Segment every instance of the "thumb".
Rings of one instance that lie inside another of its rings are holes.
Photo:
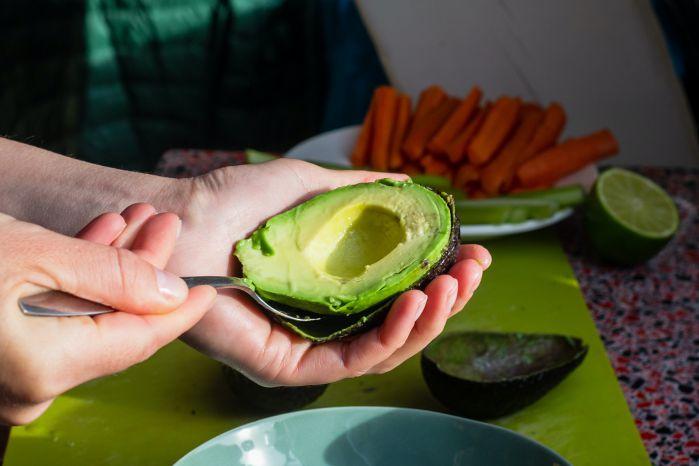
[[[71,238],[47,231],[45,241],[41,241],[43,250],[37,265],[39,273],[31,274],[30,281],[37,285],[66,292],[82,298],[101,303],[122,311],[138,314],[162,313],[171,311],[184,302],[188,294],[188,289],[183,280],[172,274],[157,268],[131,251],[93,243],[79,239]]]
[[[400,181],[405,181],[409,179],[408,175],[403,174],[357,170],[336,170],[326,169],[327,174],[326,181],[330,184],[329,189],[332,189],[348,185],[371,182],[386,178],[388,178]]]

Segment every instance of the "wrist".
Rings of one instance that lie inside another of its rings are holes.
[[[188,207],[191,201],[193,186],[193,179],[189,178],[176,179],[153,175],[148,175],[148,182],[141,191],[140,198],[135,202],[147,202],[154,206],[158,212],[173,212],[181,218],[187,215]]]

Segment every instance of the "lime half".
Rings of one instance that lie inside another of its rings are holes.
[[[619,264],[629,265],[646,261],[662,249],[673,236],[678,228],[679,218],[675,204],[665,191],[649,179],[627,170],[615,168],[607,170],[598,177],[586,207],[585,217],[588,235],[593,245],[603,258]]]

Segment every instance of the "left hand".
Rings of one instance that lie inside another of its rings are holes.
[[[91,222],[79,235],[80,239],[70,238],[0,213],[0,316],[0,423],[16,425],[28,423],[40,415],[59,394],[86,381],[120,371],[143,360],[193,326],[209,308],[217,293],[210,287],[198,287],[188,290],[183,281],[162,271],[175,243],[179,219],[171,213],[156,215],[152,207],[141,204],[127,209],[123,215],[105,214]],[[109,305],[121,311],[92,317],[36,317],[23,315],[16,304],[19,298],[37,293],[46,289],[55,289]]]
[[[236,292],[220,293],[214,307],[184,338],[188,343],[213,357],[242,371],[249,377],[263,385],[306,385],[327,383],[368,373],[382,373],[392,369],[421,350],[442,331],[448,318],[462,309],[479,285],[483,272],[490,265],[491,257],[483,247],[476,245],[462,245],[456,262],[448,274],[437,276],[424,290],[408,290],[397,299],[383,324],[353,339],[316,345],[271,322],[248,297]],[[179,275],[237,275],[240,271],[231,255],[236,242],[246,237],[267,219],[315,195],[341,186],[387,178],[406,179],[405,175],[357,171],[333,171],[294,159],[281,159],[264,164],[227,167],[188,181],[179,180],[186,198],[174,201],[182,204],[183,230],[167,269]]]

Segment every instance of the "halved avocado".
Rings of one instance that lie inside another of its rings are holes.
[[[432,278],[448,269],[455,262],[459,243],[459,223],[456,217],[452,197],[410,182],[381,180],[340,188],[320,195],[271,219],[248,238],[238,243],[234,252],[242,264],[244,276],[264,299],[291,306],[303,311],[322,315],[321,320],[313,322],[294,322],[273,316],[283,325],[302,336],[316,342],[333,340],[359,332],[381,321],[395,296],[408,289],[424,287]]]
[[[492,419],[510,414],[538,400],[559,383],[584,360],[588,349],[581,339],[569,336],[541,334],[469,332],[457,332],[443,335],[432,342],[422,353],[421,361],[423,376],[432,394],[454,413],[474,419]]]
[[[249,405],[261,411],[269,413],[275,413],[299,409],[314,401],[324,393],[328,385],[299,386],[295,387],[263,387],[248,378],[237,370],[225,365],[222,368],[225,379],[235,396]]]

